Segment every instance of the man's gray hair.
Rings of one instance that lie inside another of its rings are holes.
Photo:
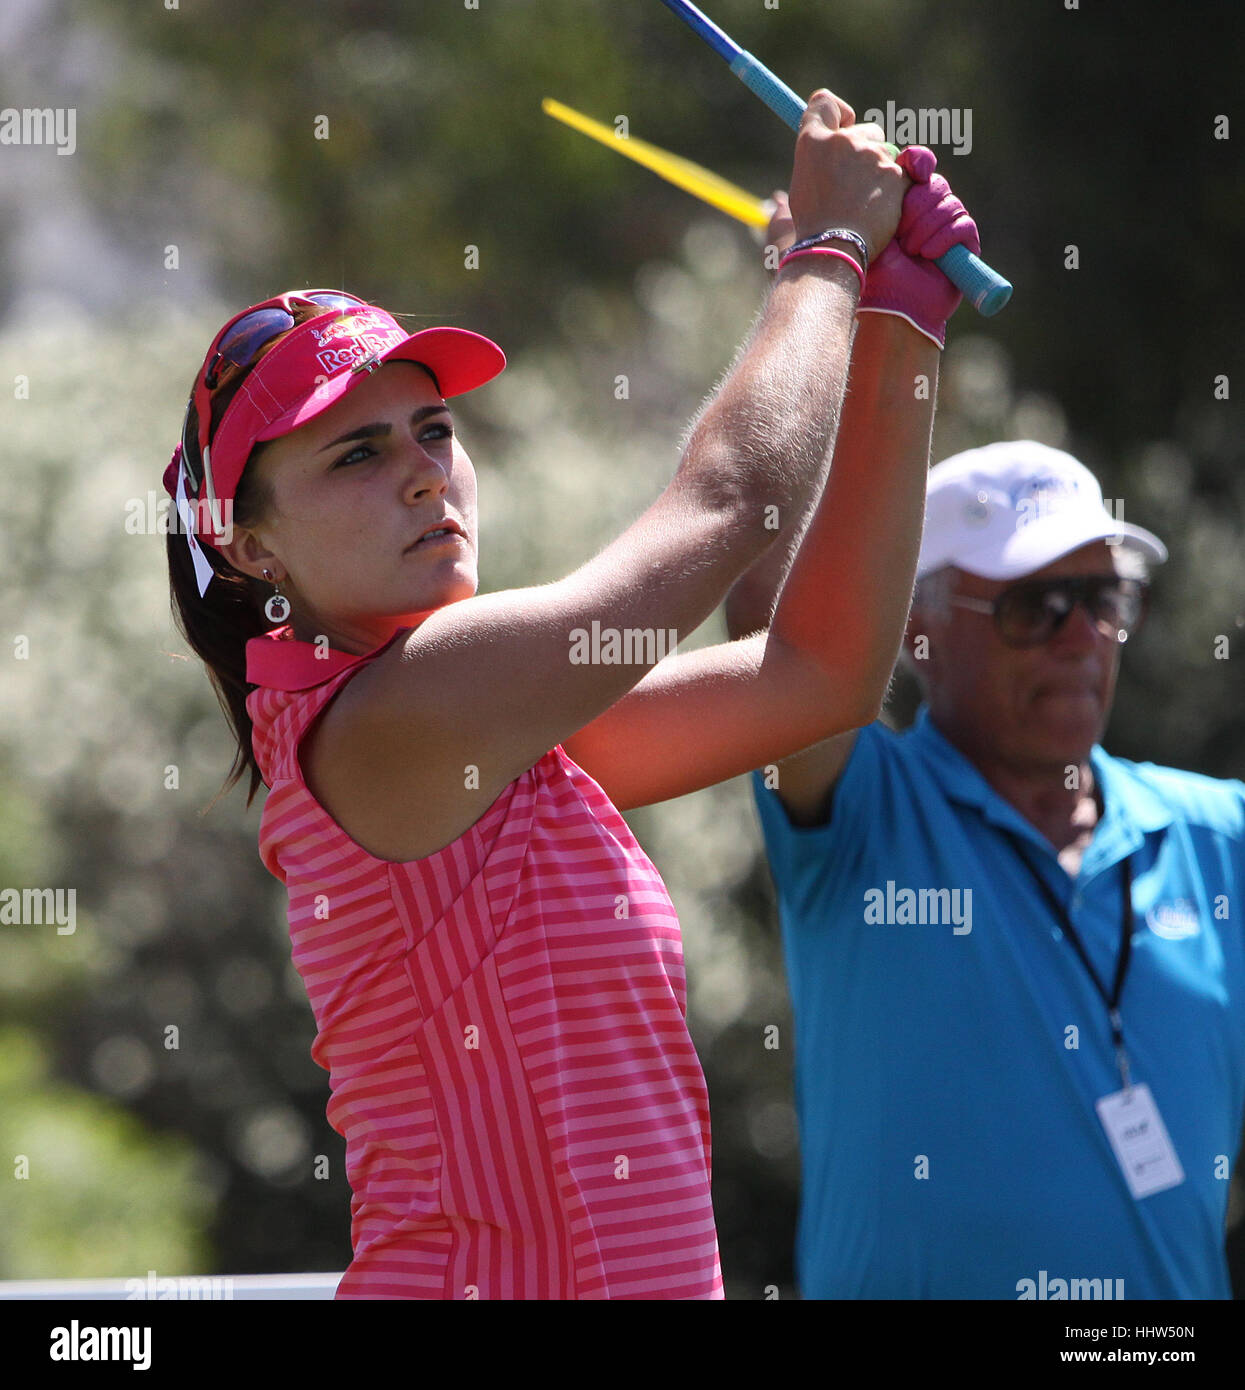
[[[953,566],[946,565],[925,575],[916,581],[911,609],[944,619],[949,615],[953,590]]]

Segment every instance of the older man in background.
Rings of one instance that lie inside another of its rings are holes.
[[[819,1298],[1229,1298],[1224,1219],[1245,1106],[1245,784],[1114,758],[1099,746],[1111,709],[1122,645],[1144,615],[1148,566],[1167,557],[1155,535],[1113,519],[1090,472],[1069,455],[1026,440],[967,451],[931,470],[917,591],[904,647],[925,697],[913,728],[900,736],[878,723],[829,741],[754,775],[754,789],[777,893],[796,1028],[796,1085],[804,1180],[796,1262],[802,1295]],[[732,636],[765,626],[782,582],[780,555],[741,578],[727,605]]]

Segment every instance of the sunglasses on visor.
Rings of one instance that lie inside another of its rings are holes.
[[[197,496],[206,475],[211,502],[215,502],[215,491],[210,469],[209,439],[211,428],[211,391],[217,387],[222,369],[228,365],[240,368],[251,367],[262,348],[297,322],[291,306],[296,303],[312,304],[326,311],[367,307],[367,301],[341,291],[318,289],[281,295],[244,311],[226,324],[217,335],[205,358],[188,402],[182,430],[182,458],[193,496]],[[197,420],[197,428],[192,430],[192,408]]]
[[[1139,627],[1147,609],[1149,586],[1143,581],[1112,576],[1095,576],[1024,582],[1008,588],[991,601],[954,593],[949,600],[953,605],[992,616],[1002,642],[1013,647],[1031,647],[1047,642],[1064,624],[1078,605],[1082,606],[1101,633],[1122,644]]]

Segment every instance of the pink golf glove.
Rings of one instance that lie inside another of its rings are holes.
[[[914,145],[902,149],[897,160],[913,182],[903,201],[900,221],[895,236],[869,266],[865,287],[858,305],[858,312],[880,312],[902,316],[940,348],[945,346],[945,326],[963,296],[933,261],[959,242],[975,253],[981,252],[977,226],[943,176],[935,173],[937,158],[928,148]]]

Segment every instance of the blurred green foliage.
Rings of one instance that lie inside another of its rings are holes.
[[[6,1028],[0,1032],[0,1148],[12,1170],[0,1185],[0,1277],[15,1279],[145,1277],[149,1268],[168,1275],[202,1266],[210,1254],[199,1235],[213,1192],[192,1145],[177,1137],[157,1138],[123,1106],[52,1078],[40,1044],[27,1029]]]
[[[546,94],[695,160],[762,195],[787,183],[792,137],[657,0],[482,0],[475,11],[450,1],[182,0],[177,10],[88,0],[15,9],[0,28],[10,104],[77,106],[77,156],[8,149],[0,216],[0,383],[28,381],[2,412],[0,628],[30,638],[29,659],[8,661],[0,691],[0,858],[5,884],[76,886],[79,929],[4,928],[1,1153],[56,1152],[56,1178],[0,1216],[0,1275],[343,1269],[350,1256],[341,1142],[324,1120],[328,1079],[307,1056],[314,1028],[285,940],[285,896],[257,860],[258,804],[245,814],[238,794],[203,815],[232,758],[220,711],[168,620],[163,535],[125,525],[166,505],[161,482],[193,370],[217,326],[239,307],[285,287],[338,284],[426,322],[455,322],[496,336],[511,356],[506,374],[455,412],[481,478],[482,582],[488,590],[556,578],[587,558],[652,500],[674,470],[680,433],[745,336],[767,284],[748,233],[541,114]],[[1240,12],[1224,4],[1180,21],[1155,0],[1123,7],[905,0],[869,4],[716,0],[711,15],[799,91],[827,83],[857,106],[971,107],[973,152],[939,159],[982,227],[985,255],[1017,284],[1013,304],[989,323],[962,309],[949,330],[935,454],[1000,437],[1031,436],[1078,452],[1133,521],[1155,528],[1172,546],[1148,627],[1127,651],[1109,744],[1116,753],[1228,776],[1245,775],[1242,432],[1238,402],[1214,398],[1219,373],[1241,388],[1239,263],[1245,192],[1232,142],[1213,138],[1214,117],[1239,105]],[[747,787],[739,781],[629,816],[668,884],[684,925],[693,1029],[713,1098],[715,1195],[729,1295],[788,1294],[799,1169],[791,1097],[791,1026],[767,876]],[[1212,658],[1218,635],[1230,636],[1233,660]],[[716,618],[689,645],[723,637]]]

